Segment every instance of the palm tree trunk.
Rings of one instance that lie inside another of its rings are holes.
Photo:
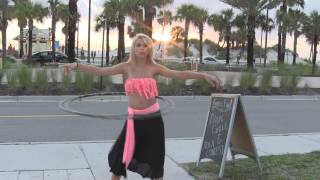
[[[286,51],[286,28],[282,28],[283,32],[282,33],[282,38],[281,53],[281,60],[280,58],[282,65],[284,63]]]
[[[19,42],[19,57],[22,58],[24,53],[23,48],[23,43],[24,39],[23,34],[23,26],[20,26],[19,29],[20,29]]]
[[[247,66],[248,70],[249,70],[253,69],[254,55],[254,46],[255,30],[255,16],[250,15],[248,18],[248,32],[247,39],[248,37],[247,54]]]
[[[152,24],[153,18],[155,14],[155,8],[151,6],[145,6],[145,33],[147,35],[151,38],[152,38],[153,29],[152,28]]]
[[[55,17],[56,19],[55,11],[53,11],[52,16],[52,31],[51,29],[52,33],[51,31],[52,37],[52,45],[51,43],[52,47],[51,47],[52,49],[52,54],[53,62],[55,62],[55,38],[56,26],[56,22]]]
[[[186,60],[188,47],[188,36],[190,21],[190,19],[186,18],[185,22],[185,26],[184,41],[184,60]]]
[[[277,49],[278,57],[277,55],[278,59],[278,64],[281,64],[281,51],[282,47],[281,49],[282,42],[281,44],[282,37],[282,33],[281,35],[282,29],[281,24],[279,24],[278,31],[278,42]]]
[[[226,37],[227,46],[226,51],[226,62],[227,66],[229,64],[229,60],[230,52],[229,54],[230,50],[230,37],[228,34]]]
[[[261,49],[259,51],[259,56],[260,54],[259,60],[260,66],[261,64],[261,60],[263,56],[263,28],[261,28],[261,30],[260,43]]]
[[[109,66],[109,59],[110,61],[109,56],[109,50],[110,52],[109,45],[109,35],[110,29],[109,25],[107,25],[106,32],[106,66]]]
[[[265,42],[264,57],[264,68],[266,66],[267,54],[267,43],[268,33],[268,29],[267,27],[265,34]],[[269,16],[269,10],[267,7],[267,11],[266,18],[267,22],[268,22]],[[268,23],[267,24],[268,27]]]
[[[282,38],[281,36],[282,39],[281,42],[282,40],[281,45],[281,50],[280,63],[283,64],[284,62],[286,50],[286,38],[287,28],[282,26],[281,32],[282,34],[281,33]],[[285,1],[287,0],[283,1],[283,4],[280,9],[282,12],[284,16],[287,12],[287,1]]]
[[[312,67],[312,74],[315,74],[316,68],[316,63],[317,51],[318,39],[319,39],[317,35],[315,35],[314,38],[314,45],[313,52]]]
[[[124,39],[124,29],[125,17],[123,15],[119,15],[118,29],[119,33],[118,51],[117,54],[118,52],[118,62],[119,64],[122,60],[123,61],[125,48]]]
[[[293,65],[297,64],[296,63],[297,51],[297,42],[298,36],[296,31],[294,34],[294,41],[293,56]]]
[[[202,64],[203,50],[203,24],[200,24],[199,28],[200,44],[199,43],[200,47],[200,49],[199,52],[200,50],[199,54],[200,64]]]
[[[68,37],[68,56],[69,62],[74,62],[75,60],[75,34],[76,30],[77,16],[77,1],[79,0],[69,0],[69,20]]]
[[[2,33],[2,45],[3,53],[2,51],[3,57],[6,57],[7,53],[6,49],[7,45],[6,43],[7,31],[6,33],[7,29],[7,24],[8,26],[7,18],[8,0],[4,0],[3,5],[3,9],[1,9],[2,13],[2,19],[1,17],[2,23],[1,21],[2,27],[1,31]]]
[[[32,45],[33,41],[32,43],[33,37],[32,38],[33,24],[33,19],[29,19],[28,35],[29,37],[28,42],[29,40],[28,47],[28,60],[31,60],[32,52]]]

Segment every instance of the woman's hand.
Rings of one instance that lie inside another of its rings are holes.
[[[206,74],[204,77],[204,78],[209,84],[217,89],[221,88],[220,87],[220,80],[215,76],[211,76],[213,75]]]
[[[67,75],[72,71],[76,69],[77,69],[78,63],[76,62],[72,63],[69,63],[62,66],[64,74]]]

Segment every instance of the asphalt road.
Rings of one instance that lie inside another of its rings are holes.
[[[0,97],[0,142],[36,142],[71,141],[88,141],[111,140],[116,139],[123,125],[124,120],[113,120],[99,119],[76,115],[65,112],[60,109],[58,105],[60,101],[67,97],[58,96],[56,97]],[[320,96],[259,96],[257,97],[247,96],[242,97],[251,132],[254,134],[275,134],[320,132]],[[209,103],[210,97],[165,97],[175,102],[175,109],[169,113],[164,115],[166,138],[202,137],[209,107]],[[107,113],[120,114],[126,112],[126,99],[122,97],[116,97],[101,101],[83,101],[70,104],[74,109],[93,114]]]

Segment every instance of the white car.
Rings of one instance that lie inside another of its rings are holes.
[[[221,60],[216,58],[217,57],[209,56],[204,56],[202,60],[203,65],[204,64],[208,64],[221,65],[225,64],[226,62],[225,60]]]

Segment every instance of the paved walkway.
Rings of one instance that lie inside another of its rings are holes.
[[[108,171],[107,158],[107,154],[114,141],[105,141],[103,142],[68,142],[18,143],[4,143],[0,144],[0,180],[104,180],[111,179],[111,175]],[[305,153],[320,150],[320,133],[312,133],[308,134],[292,134],[264,135],[254,136],[259,156],[284,154],[289,153]],[[198,158],[201,144],[201,138],[190,138],[188,139],[166,139],[166,146],[165,173],[164,179],[169,180],[178,180],[176,179],[190,180],[194,179],[181,167],[181,163],[196,162]],[[135,180],[142,179],[139,175],[129,172],[128,177],[129,180]],[[228,159],[231,159],[229,154]],[[242,158],[242,155],[237,158]]]

